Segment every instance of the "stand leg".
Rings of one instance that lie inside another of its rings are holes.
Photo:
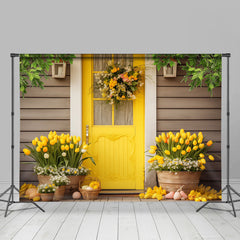
[[[11,189],[8,200],[5,212],[5,215],[4,215],[6,218],[8,211],[8,209],[10,205],[10,200],[13,194],[13,186],[10,187]]]
[[[234,206],[234,202],[233,202],[230,190],[230,189],[229,185],[227,188],[230,200],[232,206],[234,217],[236,217],[235,207]]]
[[[223,193],[226,189],[226,185],[222,190]]]
[[[39,206],[39,205],[32,201],[31,203],[41,210],[43,212],[44,212],[46,211]]]
[[[11,186],[3,192],[0,196],[0,198],[5,194],[11,189]]]
[[[196,210],[196,212],[198,212],[208,204],[210,202],[205,202],[207,203],[204,203],[201,207]]]

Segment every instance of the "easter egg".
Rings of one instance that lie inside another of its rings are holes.
[[[81,193],[77,191],[73,193],[72,196],[73,199],[80,199],[81,197]]]

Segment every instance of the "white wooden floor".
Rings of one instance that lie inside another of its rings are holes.
[[[239,217],[235,218],[228,212],[205,209],[196,214],[195,210],[203,203],[198,203],[187,201],[176,202],[172,201],[142,201],[123,201],[94,201],[90,202],[86,201],[68,202],[51,202],[45,203],[41,202],[37,203],[47,211],[43,213],[36,208],[24,211],[18,210],[24,207],[33,207],[27,203],[16,204],[11,207],[12,211],[7,218],[3,217],[4,211],[0,210],[0,239],[5,240],[9,239],[20,240],[37,239],[41,240],[62,239],[66,240],[77,239],[84,239],[89,240],[93,239],[112,240],[119,239],[124,240],[145,239],[143,240],[158,239],[174,240],[181,239],[212,239],[219,239],[240,240],[240,211],[237,211]],[[222,204],[217,204],[221,209],[231,209],[228,205]],[[0,202],[0,208],[4,209],[6,203]],[[239,201],[235,206],[240,209]],[[217,207],[216,204],[211,204],[211,207]]]

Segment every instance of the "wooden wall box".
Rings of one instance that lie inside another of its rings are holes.
[[[66,74],[66,63],[64,62],[60,62],[62,63],[53,63],[52,68],[52,78],[65,78]]]
[[[177,62],[175,62],[175,63],[172,67],[168,65],[169,66],[164,66],[163,69],[163,76],[166,77],[172,77],[170,78],[178,76],[177,75]]]

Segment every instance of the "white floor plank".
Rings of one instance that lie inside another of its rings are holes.
[[[138,233],[136,220],[134,211],[133,204],[132,202],[119,202],[119,240],[126,240],[128,239],[133,240],[138,239]]]
[[[168,213],[175,225],[178,230],[180,237],[185,240],[202,239],[202,238],[191,222],[182,212],[174,201],[162,201],[164,207]]]
[[[7,240],[8,239],[12,239],[17,232],[25,225],[23,224],[27,224],[30,219],[39,211],[40,211],[39,209],[35,207],[35,208],[28,210],[20,211],[20,213],[18,214],[9,222],[2,228],[1,227],[0,233],[1,239]],[[44,208],[44,205],[47,203],[40,203],[39,205]],[[29,204],[24,204],[26,207],[26,205],[29,206]],[[10,216],[6,218],[7,220]],[[31,206],[33,206],[32,204]]]
[[[71,202],[63,202],[56,212],[51,216],[39,230],[36,234],[33,239],[37,240],[41,240],[45,239],[49,240],[54,239],[59,229],[67,216],[73,207],[74,207],[75,203]]]
[[[191,222],[200,234],[203,239],[213,239],[218,240],[223,239],[222,237],[216,230],[200,213],[196,213],[196,210],[189,201],[178,201],[177,204],[182,211],[183,214],[186,215]]]
[[[215,210],[216,213],[226,221],[240,233],[240,212],[238,212],[238,216],[235,218],[230,212],[226,211]],[[228,210],[232,210],[232,207],[228,204],[211,204],[211,207],[223,209]],[[236,206],[240,204],[235,204],[235,207],[238,207]]]
[[[101,219],[103,208],[103,207],[106,202],[97,202],[93,201],[95,202],[90,202],[90,205],[86,213],[84,218],[77,235],[76,239],[81,240],[85,238],[85,239],[90,240],[96,240],[97,238],[98,231],[99,225]]]
[[[162,202],[149,202],[148,205],[154,220],[159,233],[161,239],[163,240],[174,239],[176,240],[181,239],[177,230],[174,224],[169,216],[167,212],[164,208],[162,204]]]
[[[38,232],[41,227],[54,212],[58,209],[61,204],[60,202],[48,202],[44,207],[45,212],[39,211],[28,221],[28,223],[23,226],[16,234],[13,239],[16,240],[22,240],[33,239],[34,235]]]
[[[160,239],[159,233],[158,232],[154,221],[148,207],[147,202],[133,202],[136,218],[138,228],[139,238],[140,239],[146,240],[147,239]]]
[[[90,204],[90,202],[76,202],[76,204],[72,209],[68,216],[66,218],[63,224],[57,234],[55,238],[55,239],[59,240],[63,240],[70,239],[68,240],[74,239],[76,238],[78,231],[86,212]],[[68,230],[71,229],[71,231]]]
[[[108,240],[117,239],[118,237],[118,207],[119,203],[114,201],[112,202],[106,202],[106,203],[103,210],[102,217],[100,222],[98,234],[98,238],[96,239],[103,240]]]
[[[231,225],[231,224],[226,221],[213,210],[207,209],[208,208],[203,208],[199,213],[205,217],[208,221],[208,222],[214,226],[214,227],[218,232],[224,239],[238,240],[240,239],[240,235],[239,232],[234,229]],[[200,204],[192,203],[191,203],[195,208],[196,209],[201,206]]]

